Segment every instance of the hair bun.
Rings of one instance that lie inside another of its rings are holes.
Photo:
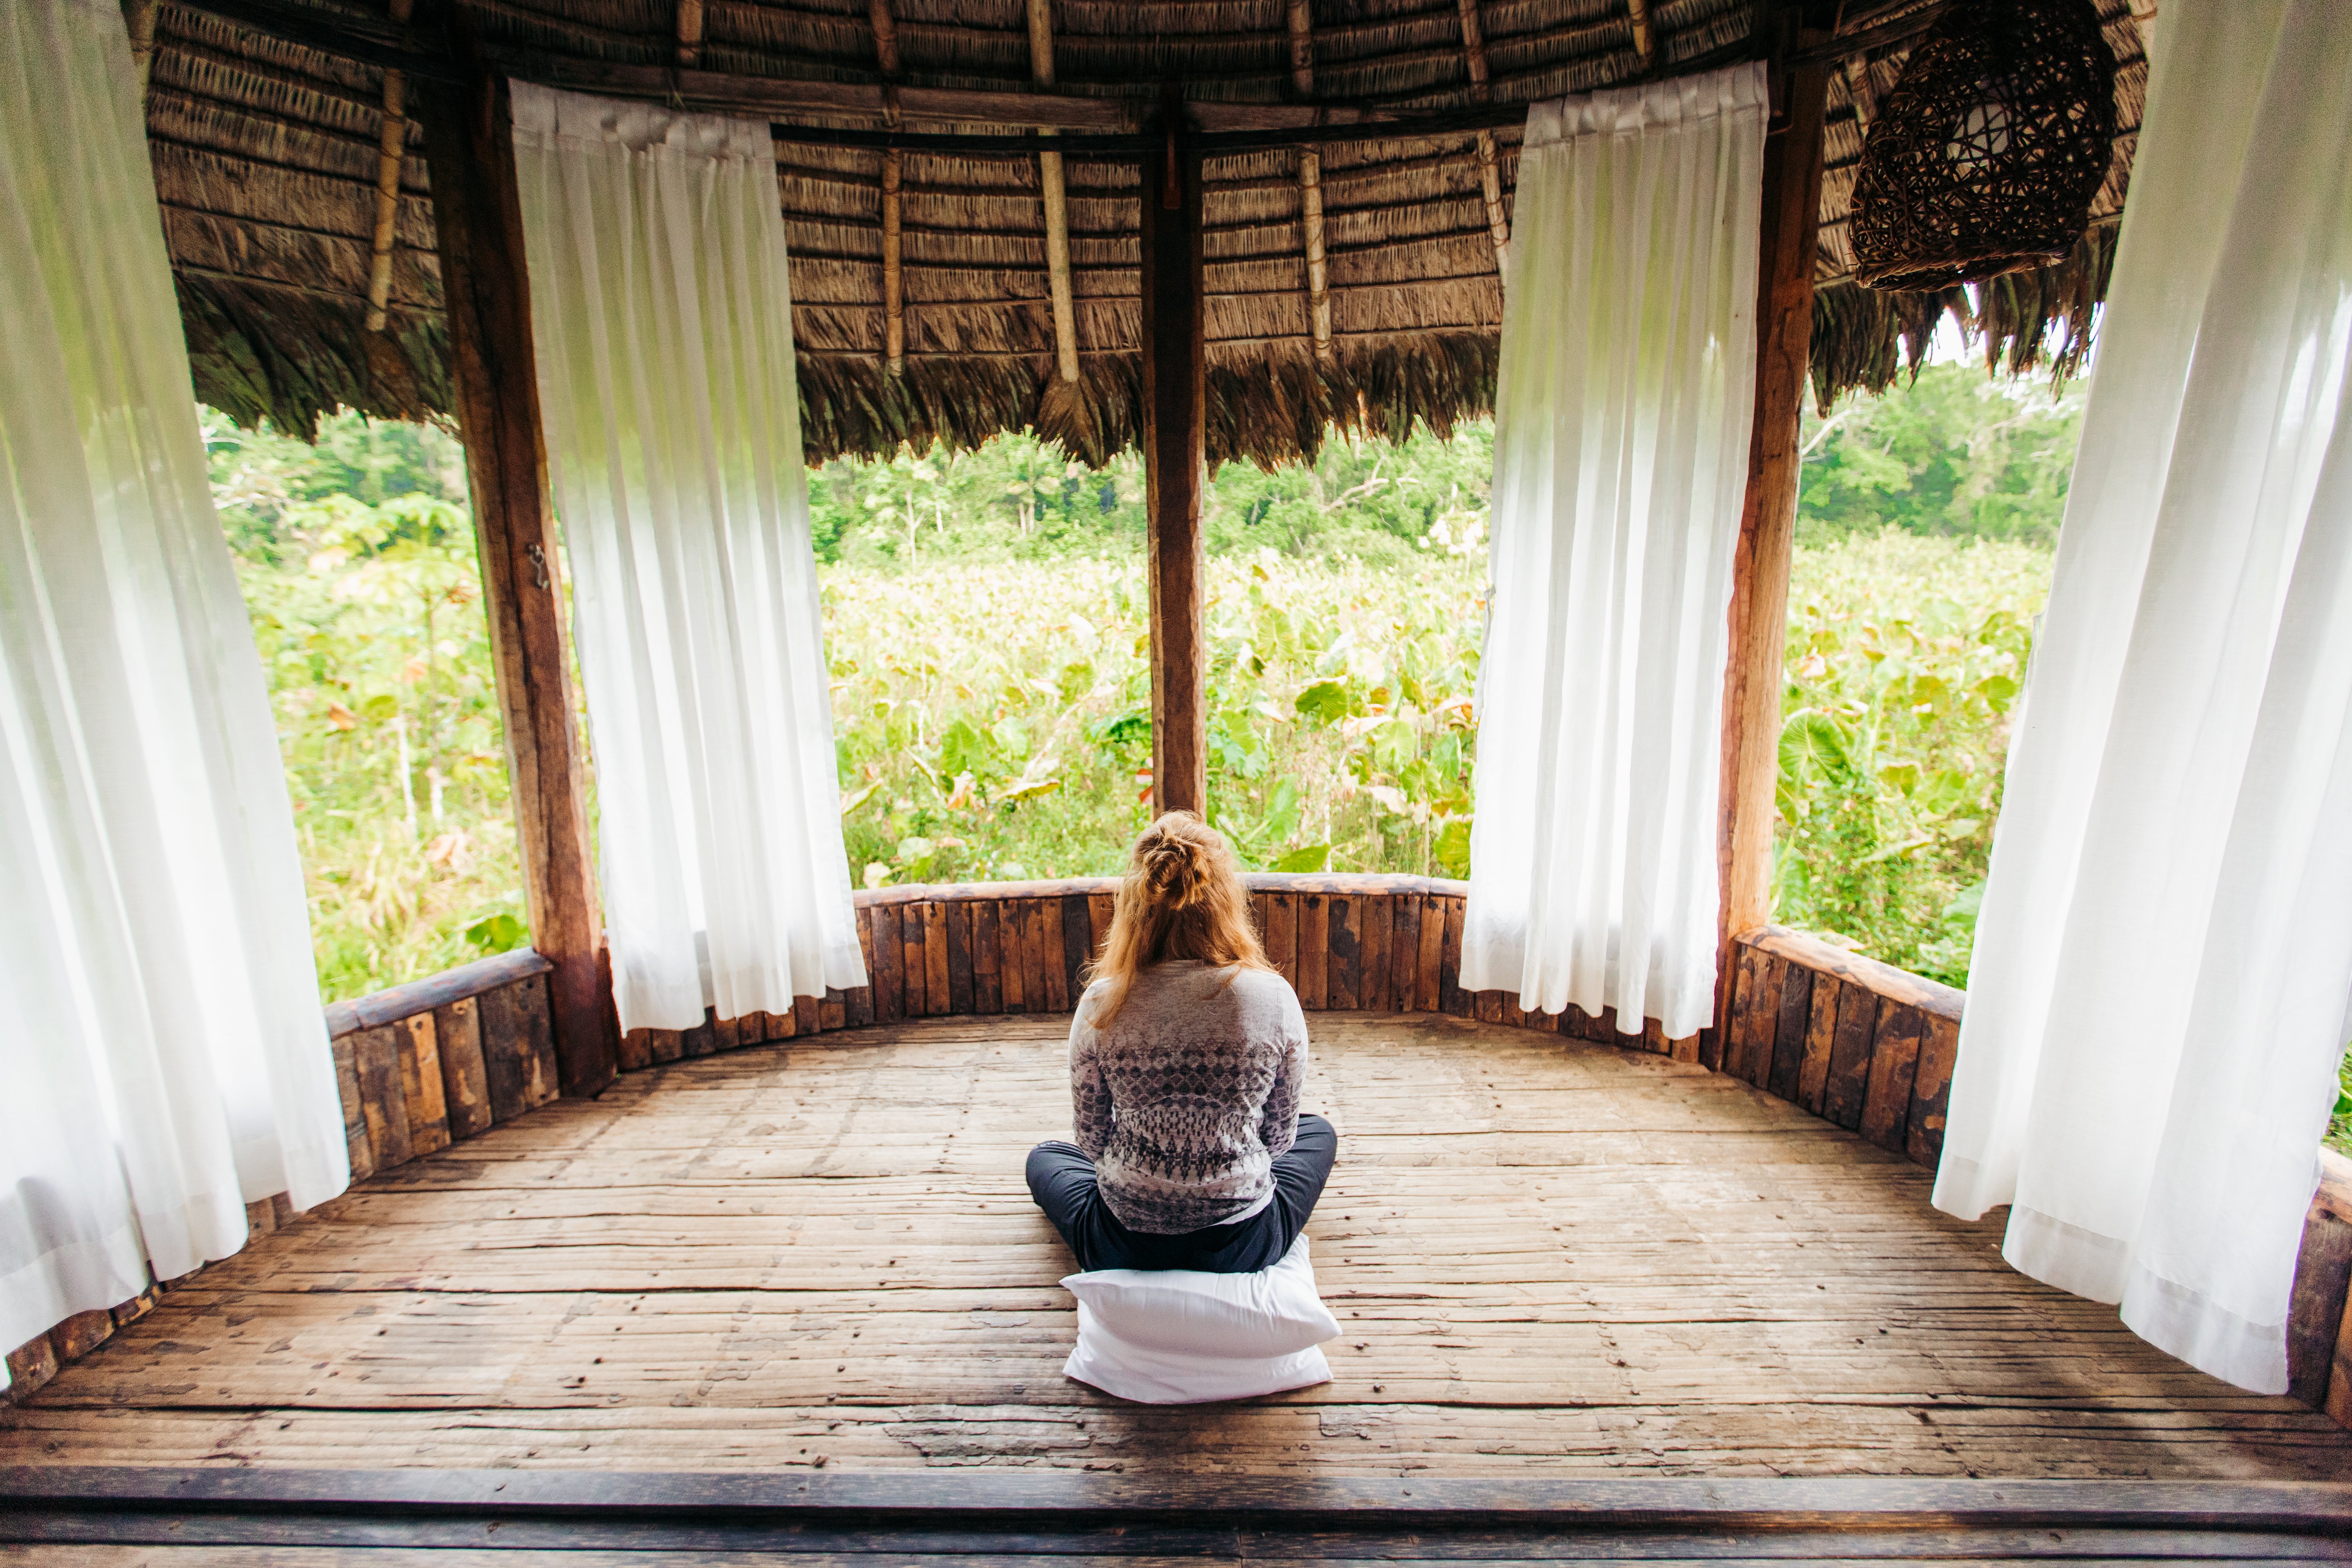
[[[1177,909],[1188,908],[1202,896],[1207,868],[1201,863],[1199,847],[1186,839],[1164,835],[1141,851],[1142,869],[1159,901]]]

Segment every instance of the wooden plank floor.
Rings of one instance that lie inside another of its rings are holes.
[[[563,1101],[349,1193],[207,1272],[1,1417],[0,1463],[756,1468],[1013,1465],[1160,1475],[1889,1475],[2352,1479],[2352,1436],[2290,1401],[2240,1393],[2142,1344],[2105,1309],[2032,1284],[2000,1263],[1997,1225],[1961,1225],[1928,1209],[1927,1173],[1728,1079],[1663,1058],[1445,1018],[1317,1015],[1309,1104],[1340,1125],[1341,1161],[1310,1231],[1321,1289],[1345,1327],[1329,1385],[1239,1405],[1171,1410],[1122,1405],[1060,1375],[1073,1330],[1066,1251],[1028,1202],[1019,1169],[1030,1143],[1067,1131],[1060,1019],[944,1019],[747,1050],[629,1075],[597,1102]]]

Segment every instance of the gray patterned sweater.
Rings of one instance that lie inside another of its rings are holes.
[[[1113,1215],[1131,1231],[1171,1236],[1241,1219],[1263,1208],[1272,1194],[1271,1161],[1293,1144],[1309,1049],[1303,1013],[1289,984],[1271,971],[1213,969],[1197,960],[1168,961],[1139,972],[1110,1027],[1099,1031],[1087,1020],[1100,985],[1090,987],[1076,1012],[1070,1038],[1076,1144],[1096,1163],[1100,1192]]]

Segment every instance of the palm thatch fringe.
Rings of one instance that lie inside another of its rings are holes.
[[[195,390],[200,399],[249,426],[266,418],[280,432],[314,439],[319,418],[344,406],[380,417],[447,423],[453,418],[454,391],[448,377],[446,329],[439,315],[394,306],[383,333],[363,330],[364,301],[251,279],[232,280],[183,270],[174,273]]]
[[[1948,315],[1969,342],[1981,342],[1989,372],[2022,375],[2047,364],[2055,383],[2081,373],[2093,345],[2095,308],[2104,301],[2112,274],[2117,224],[2094,226],[2066,258],[2057,264],[2006,275],[1984,284],[1921,292],[1885,292],[1846,279],[1817,289],[1811,342],[1811,374],[1818,407],[1825,414],[1849,390],[1883,391],[1906,372],[1916,378],[1941,320]]]

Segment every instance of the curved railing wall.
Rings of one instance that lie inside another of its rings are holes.
[[[1937,1163],[1964,994],[1798,933],[1767,926],[1736,940],[1728,1027],[1668,1041],[1654,1019],[1622,1033],[1613,1016],[1528,1014],[1507,993],[1463,991],[1458,975],[1465,882],[1412,877],[1252,875],[1250,907],[1273,962],[1296,988],[1305,1009],[1446,1015],[1647,1051],[1727,1073],[1930,1168]],[[619,1042],[624,1072],[764,1043],[941,1016],[1068,1013],[1110,919],[1113,880],[1087,879],[890,888],[855,895],[869,985],[799,999],[793,1012],[706,1021],[692,1030],[635,1030]],[[524,950],[328,1009],[354,1177],[383,1172],[473,1137],[556,1098],[557,1083],[543,958]],[[2352,1426],[2352,1166],[2332,1162],[2308,1220],[2296,1289],[2290,1355],[2294,1394]],[[17,1395],[151,1306],[162,1284],[112,1310],[80,1314],[9,1356]],[[281,1199],[251,1205],[256,1231],[268,1231],[292,1216]]]

